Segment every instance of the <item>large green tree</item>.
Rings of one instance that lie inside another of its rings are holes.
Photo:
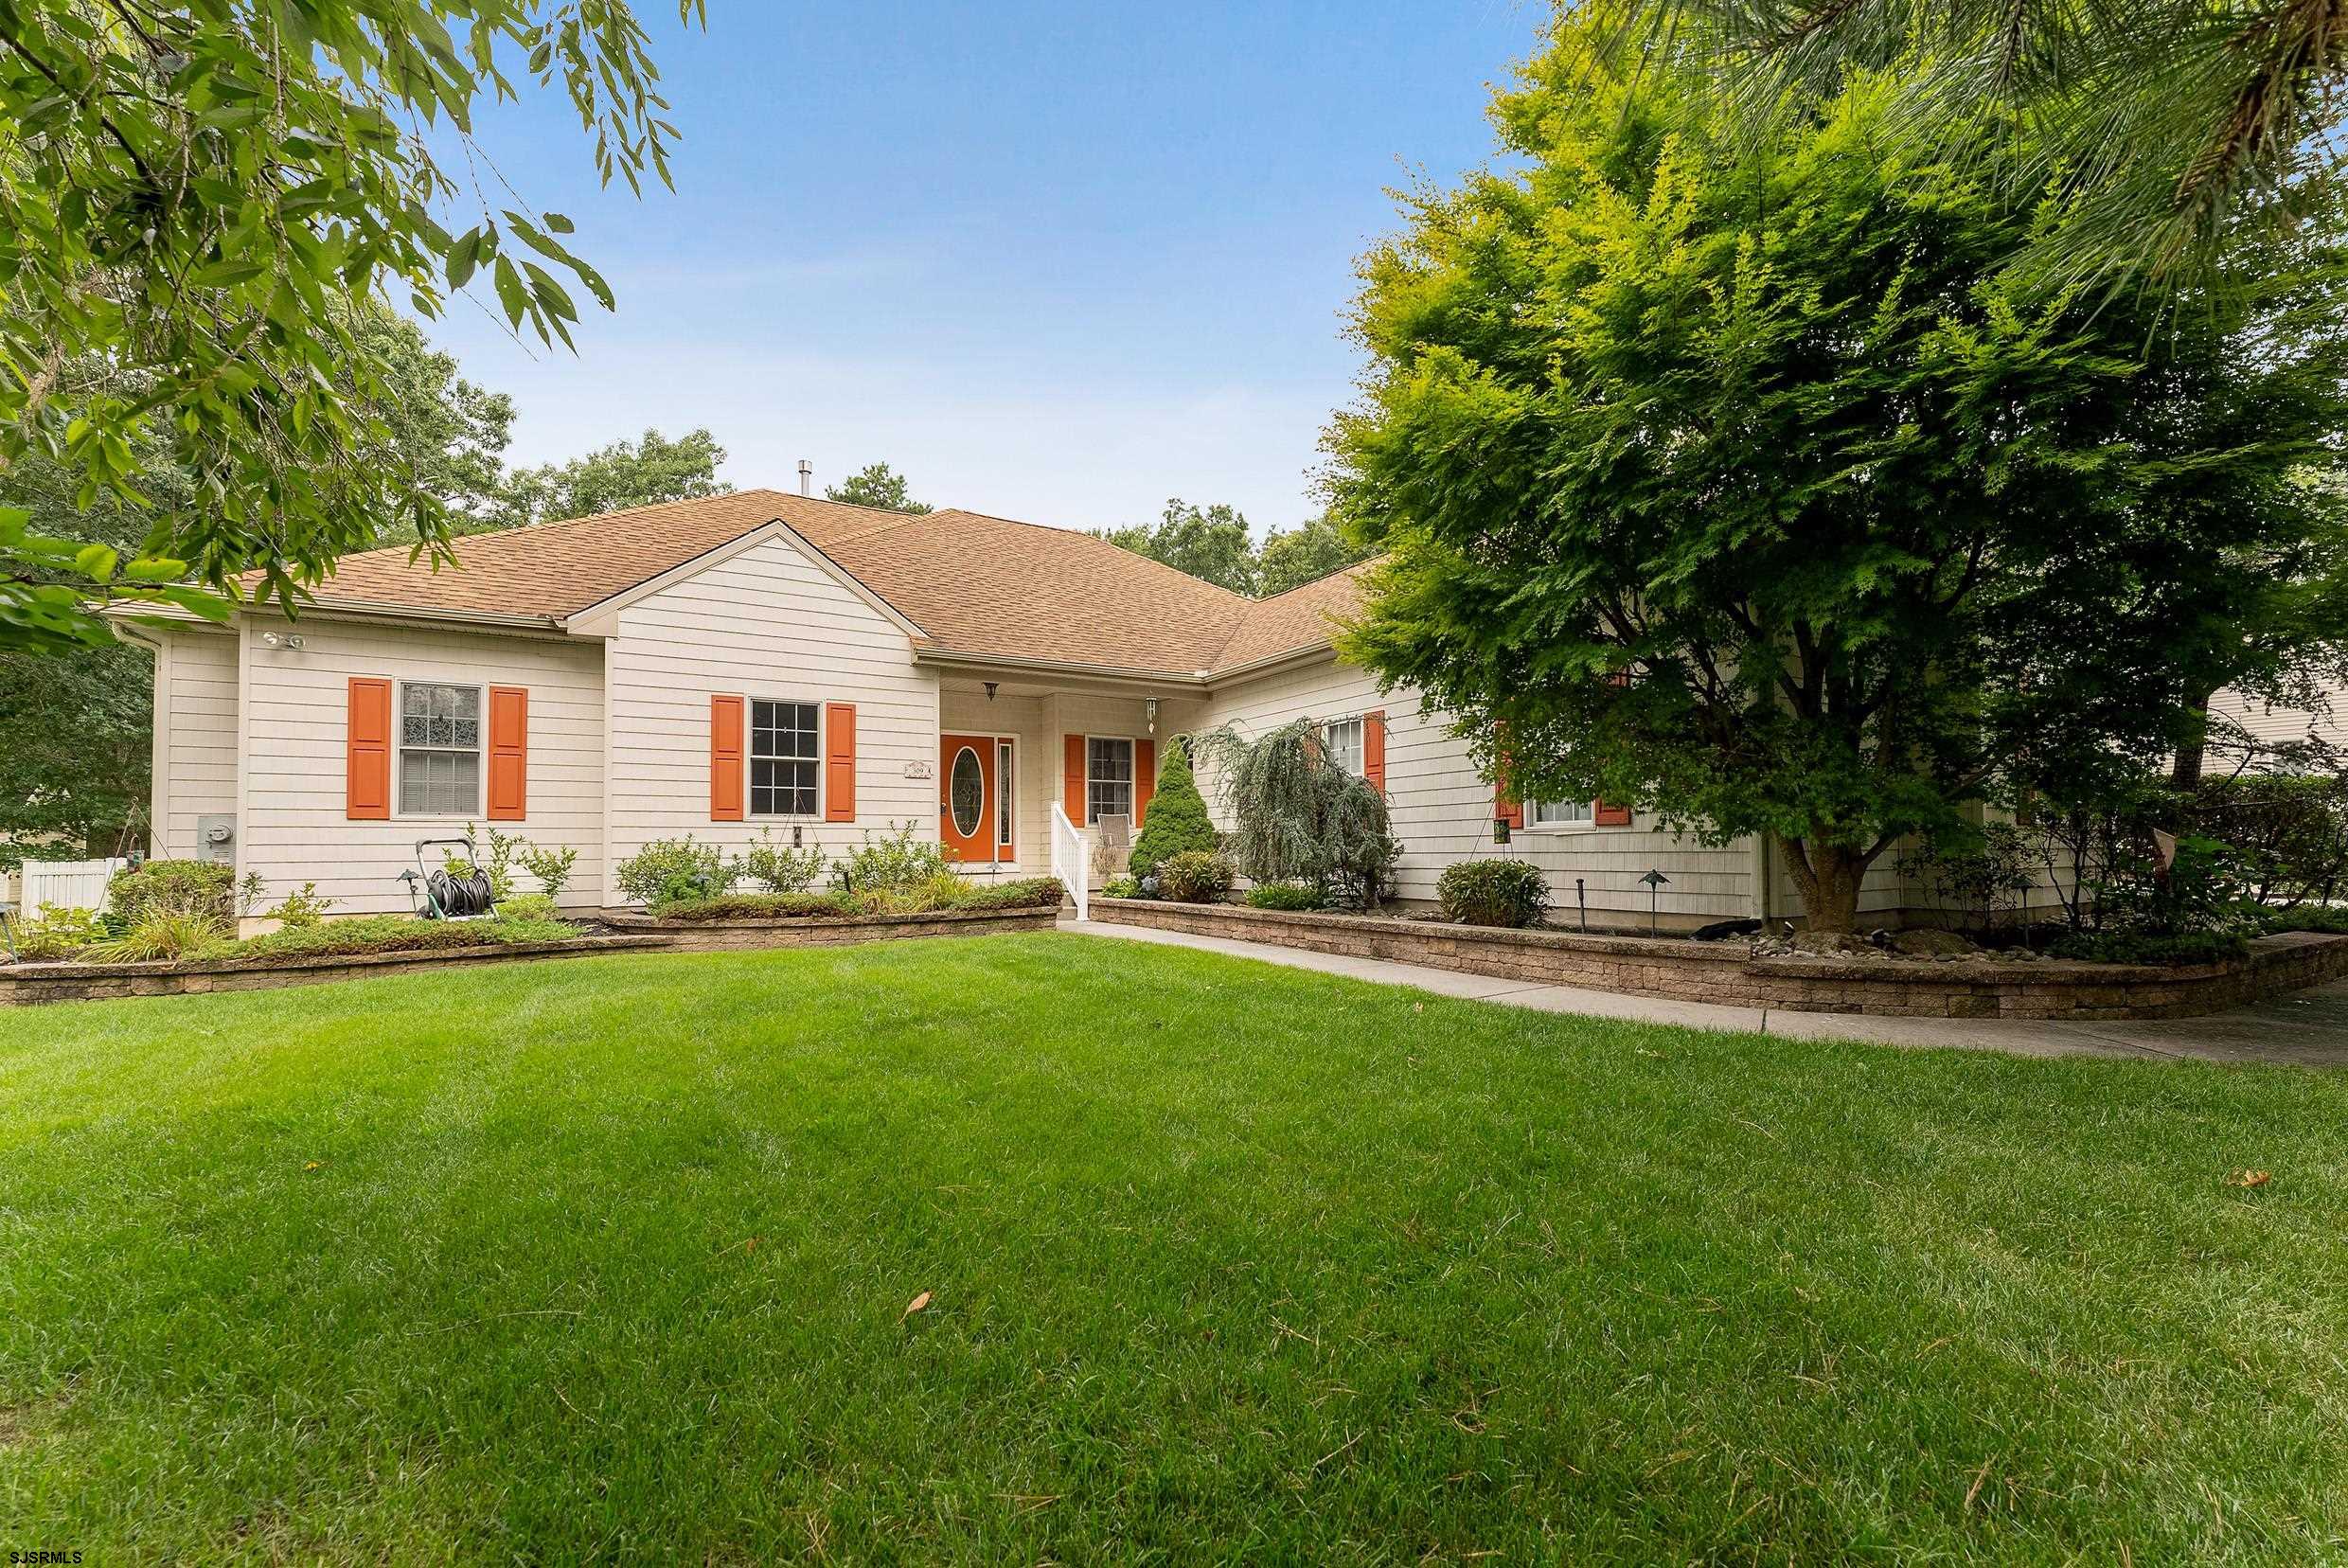
[[[2055,279],[2091,276],[2126,282],[2144,269],[2162,280],[2197,274],[2251,226],[2274,230],[2295,221],[2296,196],[2326,201],[2336,173],[2340,106],[2348,99],[2348,6],[2337,0],[1605,0],[1589,10],[1616,52],[1698,62],[1711,68],[1714,87],[1749,120],[1772,118],[1837,89],[1852,71],[1899,70],[1904,83],[1902,111],[1880,128],[1888,144],[1993,162],[2007,192],[2027,206],[2052,186],[2064,197],[2062,220],[2039,233],[2023,254],[2028,270]],[[1983,138],[1977,131],[1984,109],[1996,112],[2004,134]]]
[[[2173,749],[2192,696],[2242,674],[2250,623],[2346,547],[2336,509],[2310,505],[2293,465],[2330,464],[2342,419],[2340,313],[2323,309],[2336,270],[2336,223],[2250,276],[2159,312],[2146,293],[2095,299],[2026,288],[2009,264],[2055,215],[2021,210],[1978,160],[1901,158],[1902,80],[1861,78],[1754,136],[1723,124],[1699,81],[1654,58],[1633,66],[1573,23],[1495,107],[1514,170],[1417,197],[1407,232],[1369,255],[1357,325],[1376,367],[1363,402],[1332,427],[1335,501],[1366,543],[1390,551],[1350,649],[1391,681],[1418,685],[1526,795],[1634,802],[1707,839],[1775,834],[1815,925],[1849,930],[1865,871],[1898,840],[1963,837],[1971,802],[2020,783],[2069,785]],[[2338,612],[2316,604],[2264,655],[2278,668],[2342,633]]]
[[[672,440],[649,428],[639,441],[617,441],[575,459],[514,472],[506,483],[495,526],[511,526],[543,521],[586,516],[662,502],[726,493],[733,488],[715,473],[726,454],[707,429],[697,429]]]
[[[836,487],[827,486],[825,492],[827,500],[914,515],[926,515],[934,509],[930,505],[911,498],[908,480],[883,460],[865,467]]]
[[[1367,552],[1348,538],[1325,512],[1308,519],[1294,529],[1272,531],[1258,549],[1254,589],[1263,597],[1279,594],[1327,576],[1365,558]]]
[[[564,243],[568,219],[489,203],[450,152],[480,169],[470,136],[475,106],[535,87],[567,97],[605,179],[667,178],[670,126],[639,24],[625,0],[220,0],[193,7],[150,0],[13,0],[0,18],[0,468],[43,458],[74,473],[78,507],[113,500],[148,513],[135,555],[35,533],[22,508],[0,509],[0,648],[99,645],[110,635],[92,611],[106,597],[166,598],[218,615],[221,601],[170,584],[185,571],[219,589],[254,568],[280,598],[392,525],[435,546],[453,530],[448,509],[427,481],[401,464],[389,411],[397,393],[352,302],[394,297],[427,317],[480,275],[510,324],[565,343],[576,312],[561,273],[610,307],[610,290]],[[160,444],[193,481],[188,506],[168,508],[142,489],[143,454]]]
[[[1174,497],[1168,500],[1157,525],[1135,525],[1110,530],[1096,530],[1096,536],[1239,594],[1254,592],[1256,564],[1254,543],[1245,516],[1225,503],[1201,508]]]

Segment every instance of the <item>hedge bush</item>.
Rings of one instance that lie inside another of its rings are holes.
[[[1129,861],[1129,872],[1135,878],[1146,877],[1175,854],[1217,850],[1219,839],[1196,781],[1184,740],[1178,739],[1166,746],[1145,814],[1143,829],[1133,845]]]
[[[1229,858],[1216,851],[1192,850],[1170,856],[1156,868],[1160,897],[1174,901],[1201,903],[1220,902],[1228,896],[1237,877],[1236,868]]]
[[[2201,932],[2178,934],[2108,932],[2072,934],[2057,940],[2050,949],[2053,957],[2099,963],[2166,966],[2197,966],[2221,963],[2244,956],[2248,951],[2247,939],[2236,934]]]
[[[974,882],[946,872],[939,877],[909,888],[876,887],[818,893],[740,894],[713,899],[664,901],[650,910],[659,918],[705,923],[753,919],[926,914],[948,910],[1002,910],[1058,907],[1065,896],[1058,881],[1051,878],[1033,878],[996,883]]]
[[[1457,863],[1447,868],[1438,881],[1437,895],[1444,915],[1451,920],[1478,926],[1519,928],[1538,925],[1548,912],[1549,884],[1538,867],[1526,861],[1510,858],[1484,857]]]
[[[2311,905],[2304,905],[2289,909],[2273,911],[2266,917],[2265,926],[2268,931],[2278,933],[2296,932],[2348,935],[2348,907]]]
[[[195,951],[190,956],[202,960],[276,957],[349,955],[415,951],[435,951],[566,939],[583,935],[580,927],[562,921],[505,918],[462,921],[426,920],[412,916],[387,915],[329,921],[238,940],[217,940]]]
[[[151,860],[116,872],[108,883],[107,911],[127,925],[135,925],[142,918],[154,911],[208,918],[225,923],[236,918],[235,875],[231,866],[216,862],[181,860]]]
[[[916,837],[914,824],[900,825],[894,833],[876,837],[872,829],[865,829],[861,846],[837,862],[837,871],[850,893],[877,890],[907,894],[940,876],[951,874],[941,845]]]
[[[728,863],[722,850],[716,845],[701,844],[688,834],[683,838],[652,841],[618,864],[614,876],[614,884],[630,902],[648,906],[680,900],[719,898],[728,893],[740,872]]]
[[[1140,878],[1132,875],[1124,875],[1108,879],[1100,890],[1100,897],[1124,900],[1132,900],[1144,898],[1146,894]]]
[[[1323,908],[1324,900],[1319,891],[1302,882],[1272,882],[1254,885],[1246,892],[1245,902],[1253,907],[1271,910],[1307,911]]]
[[[81,957],[84,951],[106,940],[107,932],[95,912],[61,908],[44,902],[36,918],[12,926],[16,956],[23,962],[56,961]]]

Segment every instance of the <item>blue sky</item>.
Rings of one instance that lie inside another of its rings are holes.
[[[1419,173],[1446,182],[1488,157],[1487,94],[1533,46],[1546,9],[1513,0],[1166,6],[1011,1],[986,6],[789,0],[710,0],[707,32],[678,28],[668,0],[641,0],[683,140],[673,193],[598,189],[568,108],[546,98],[485,118],[481,137],[499,172],[534,205],[574,218],[577,246],[614,285],[618,314],[587,310],[578,356],[518,344],[482,308],[460,301],[429,330],[475,381],[513,394],[520,407],[512,461],[560,459],[653,424],[671,434],[706,424],[730,454],[724,475],[738,485],[794,486],[797,458],[813,459],[818,488],[876,458],[892,461],[929,501],[1078,527],[1154,519],[1167,495],[1236,504],[1261,531],[1308,515],[1320,429],[1351,396],[1358,357],[1341,334],[1355,257],[1396,223],[1389,189]]]

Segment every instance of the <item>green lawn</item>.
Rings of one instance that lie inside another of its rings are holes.
[[[769,954],[614,957],[305,989],[0,1012],[0,1541],[122,1558],[371,1559],[1291,1560],[1950,1559],[2339,1560],[2348,1544],[2348,1078],[2290,1070],[1896,1052],[1556,1018],[1112,940],[1044,935]]]

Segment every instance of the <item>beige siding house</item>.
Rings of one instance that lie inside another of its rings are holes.
[[[1427,902],[1444,867],[1473,856],[1511,855],[1542,867],[1565,917],[1586,906],[1593,925],[1645,923],[1650,870],[1669,878],[1654,902],[1665,926],[1801,913],[1791,885],[1758,840],[1711,847],[1660,830],[1644,816],[1580,802],[1502,803],[1448,720],[1335,656],[1331,634],[1358,604],[1358,572],[1254,602],[1084,535],[952,509],[912,517],[759,490],[461,540],[459,564],[435,570],[396,548],[346,559],[296,620],[256,607],[226,628],[125,629],[156,654],[155,852],[171,857],[216,856],[263,879],[271,901],[310,882],[349,914],[404,910],[417,841],[480,825],[579,854],[564,903],[584,908],[618,902],[611,869],[651,840],[685,835],[738,847],[763,831],[835,851],[908,823],[972,875],[1102,874],[1099,834],[1145,819],[1160,745],[1225,723],[1254,734],[1302,717],[1333,726],[1332,746],[1386,793],[1404,846],[1399,895]],[[1865,898],[1873,916],[1894,921],[1916,900],[1886,864]],[[1495,813],[1518,820],[1498,843]]]

